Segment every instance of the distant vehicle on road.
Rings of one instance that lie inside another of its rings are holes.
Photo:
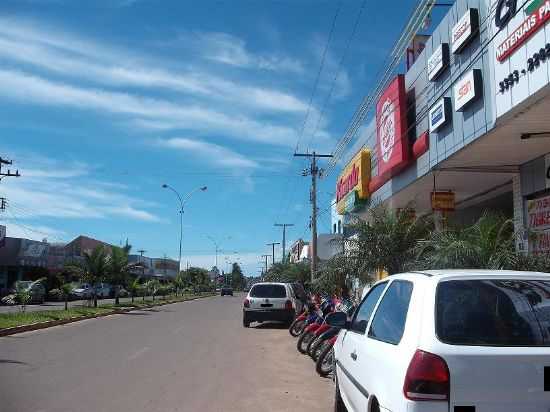
[[[423,272],[397,274],[373,284],[349,322],[345,313],[335,312],[327,317],[327,324],[342,328],[333,347],[335,362],[335,411],[418,411],[443,412],[465,410],[510,412],[547,410],[550,403],[550,336],[548,329],[550,316],[550,274],[529,272],[472,270],[432,270]]]
[[[22,288],[22,289],[30,292],[30,299],[29,303],[43,304],[45,300],[46,295],[46,291],[45,287],[42,282],[30,281],[15,281],[14,288],[10,291],[15,294],[18,288]]]
[[[110,285],[106,283],[100,283],[95,286],[95,292],[98,298],[108,298],[112,296],[113,295],[114,297],[114,288]]]
[[[72,290],[71,295],[78,299],[90,299],[93,294],[93,287],[87,283],[83,283]]]
[[[228,295],[233,296],[233,290],[232,288],[228,286],[225,286],[221,288],[221,293],[220,291],[221,296],[223,296]]]
[[[284,322],[289,325],[294,320],[295,314],[302,312],[302,303],[295,295],[293,289],[289,283],[256,283],[251,288],[243,304],[243,327],[249,327],[251,322],[276,321]]]

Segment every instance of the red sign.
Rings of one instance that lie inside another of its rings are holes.
[[[378,175],[382,177],[386,180],[399,171],[408,163],[409,157],[409,149],[407,133],[406,108],[406,98],[404,76],[399,74],[390,84],[378,101],[376,113],[377,133]]]
[[[346,195],[359,183],[359,170],[354,163],[351,172],[347,176],[343,177],[338,181],[337,186],[337,195],[336,193],[337,202],[341,200]]]
[[[520,26],[515,29],[496,49],[496,57],[499,62],[503,62],[505,60],[512,54],[549,20],[550,20],[550,0],[547,0],[523,21]]]

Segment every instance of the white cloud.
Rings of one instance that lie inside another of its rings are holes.
[[[12,218],[4,217],[6,228],[6,236],[10,237],[23,238],[39,241],[42,241],[45,237],[50,241],[67,241],[67,233],[61,230],[41,225],[23,224]]]
[[[260,121],[241,115],[231,115],[196,105],[178,105],[164,100],[144,97],[123,93],[106,91],[99,89],[77,87],[62,83],[54,82],[18,71],[0,70],[0,84],[10,84],[10,87],[0,88],[0,96],[24,103],[30,103],[51,106],[66,106],[82,109],[91,109],[109,113],[131,116],[133,124],[139,127],[149,127],[153,129],[184,129],[205,132],[212,132],[225,133],[235,138],[269,144],[287,146],[292,146],[295,139],[295,131],[287,126],[279,126],[266,122]]]
[[[240,154],[225,147],[215,144],[195,139],[181,138],[162,139],[157,140],[157,144],[162,147],[170,148],[180,150],[188,153],[192,155],[196,155],[201,157],[206,161],[212,164],[226,167],[234,169],[253,169],[259,167],[258,163]]]
[[[80,39],[69,41],[50,35],[50,30],[27,27],[24,23],[20,26],[14,27],[13,21],[0,18],[0,56],[22,63],[29,64],[57,73],[76,78],[82,78],[111,86],[126,86],[146,88],[163,88],[173,91],[183,92],[209,99],[230,101],[254,110],[265,110],[277,112],[304,112],[307,107],[305,103],[291,94],[274,89],[249,85],[243,82],[238,83],[210,74],[206,71],[195,68],[178,69],[178,71],[162,69],[147,62],[147,57],[133,57],[124,50],[106,50],[95,45],[89,46],[89,42],[84,42],[89,47],[77,50],[77,46],[83,43]],[[65,34],[62,36],[71,39],[75,36]]]
[[[244,68],[249,68],[281,72],[289,72],[297,74],[303,73],[304,69],[302,63],[298,60],[285,56],[273,54],[269,55],[261,55],[252,53],[248,51],[244,40],[231,34],[219,32],[200,32],[194,33],[198,40],[198,45],[205,58],[214,61],[233,66]]]
[[[123,217],[133,220],[148,222],[158,222],[162,220],[144,208],[153,206],[153,203],[124,194],[124,190],[116,185],[112,187],[110,182],[99,182],[90,177],[92,168],[82,163],[66,166],[51,159],[44,160],[38,156],[30,155],[22,158],[18,165],[22,174],[22,178],[3,181],[0,190],[0,194],[8,198],[8,209],[10,214],[20,220],[29,220],[46,217],[61,219],[104,219],[114,217]],[[13,158],[18,158],[16,153]]]

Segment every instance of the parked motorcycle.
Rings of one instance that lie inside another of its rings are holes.
[[[315,331],[324,324],[324,318],[330,313],[334,310],[334,303],[329,298],[321,303],[320,309],[322,316],[318,316],[315,322],[305,327],[297,342],[297,348],[300,353],[306,354],[310,343],[312,342],[315,337]],[[325,332],[327,329],[324,325]]]
[[[323,377],[327,376],[333,372],[334,364],[334,349],[333,347],[337,339],[338,335],[337,334],[325,342],[323,349],[320,353],[316,362],[316,370],[319,375]]]
[[[292,323],[289,328],[289,332],[291,336],[296,337],[300,336],[300,335],[308,324],[308,319],[313,316],[318,316],[315,314],[316,310],[316,305],[312,302],[307,305],[302,313],[298,316],[296,318]],[[311,320],[314,321],[315,319]]]

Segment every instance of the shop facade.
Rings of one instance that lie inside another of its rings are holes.
[[[514,219],[518,238],[518,248],[539,253],[546,247],[550,222],[546,222],[547,206],[550,141],[550,25],[550,1],[537,0],[522,2],[491,0],[457,0],[427,41],[425,48],[411,68],[405,74],[396,76],[379,98],[375,114],[346,156],[347,164],[337,181],[337,208],[345,223],[352,214],[363,216],[371,202],[383,202],[393,209],[412,206],[418,215],[432,214],[437,222],[448,221],[466,224],[474,222],[486,209],[497,210]],[[354,174],[354,165],[361,154],[369,153],[370,173],[363,171],[360,183]]]

